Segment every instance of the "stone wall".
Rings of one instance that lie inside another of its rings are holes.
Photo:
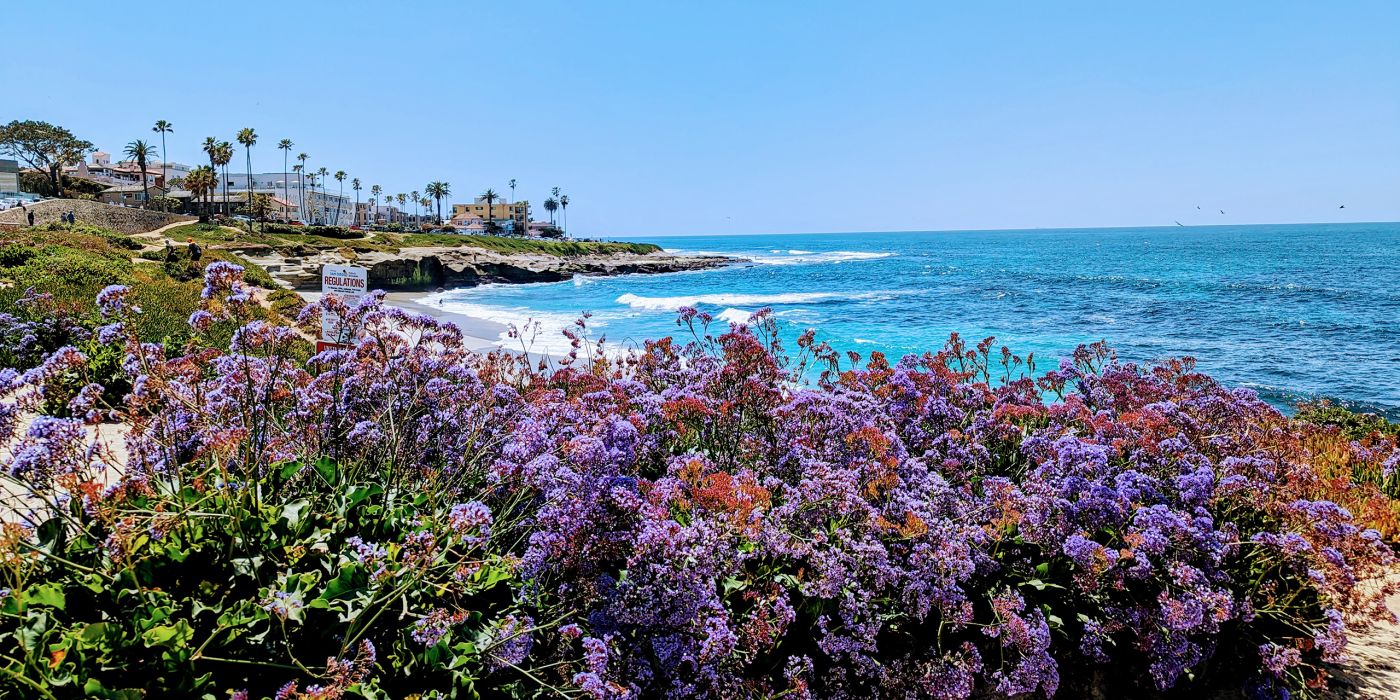
[[[0,224],[26,224],[26,211],[34,212],[36,226],[59,221],[62,215],[73,211],[77,223],[97,226],[128,234],[143,233],[170,224],[184,221],[193,222],[198,220],[194,217],[110,205],[92,201],[64,199],[60,200],[46,200],[30,205],[25,210],[18,207],[0,211]]]

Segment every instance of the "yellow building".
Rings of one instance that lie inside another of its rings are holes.
[[[489,220],[494,221],[506,228],[524,231],[526,225],[529,209],[528,201],[509,202],[495,201],[490,208]],[[452,204],[452,224],[458,226],[463,226],[475,222],[484,224],[488,221],[487,205],[484,199],[478,197],[472,204]]]

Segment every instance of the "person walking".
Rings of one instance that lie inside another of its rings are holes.
[[[27,211],[27,217],[28,224],[31,228],[35,225],[35,216],[33,211]]]
[[[166,238],[164,242],[165,252],[165,261],[169,262],[175,259],[175,251],[170,239]]]
[[[192,237],[187,239],[189,252],[191,261],[199,261],[202,256],[202,250],[194,241]]]

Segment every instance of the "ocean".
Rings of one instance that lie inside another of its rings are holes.
[[[678,253],[717,253],[750,259],[754,262],[711,271],[571,280],[552,284],[494,285],[443,292],[428,301],[467,315],[520,325],[530,318],[540,323],[533,350],[565,352],[568,343],[558,332],[588,310],[590,335],[616,347],[639,346],[644,339],[680,334],[674,310],[689,304],[726,321],[741,321],[758,308],[770,307],[789,338],[810,327],[836,348],[866,354],[877,349],[892,358],[939,349],[952,331],[973,342],[989,335],[1021,356],[1034,351],[1039,368],[1050,369],[1079,344],[1105,340],[1126,360],[1141,361],[1192,355],[1202,370],[1231,385],[1251,388],[1282,409],[1301,399],[1326,398],[1400,419],[1400,223],[705,236],[646,238]]]

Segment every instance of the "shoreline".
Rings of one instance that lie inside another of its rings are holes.
[[[448,322],[458,327],[462,331],[464,347],[474,352],[484,353],[503,348],[502,335],[510,328],[505,324],[452,311],[442,307],[422,303],[422,299],[434,292],[386,291],[384,301],[386,305],[409,312]],[[314,303],[319,299],[321,292],[299,290],[297,293],[308,303]]]

